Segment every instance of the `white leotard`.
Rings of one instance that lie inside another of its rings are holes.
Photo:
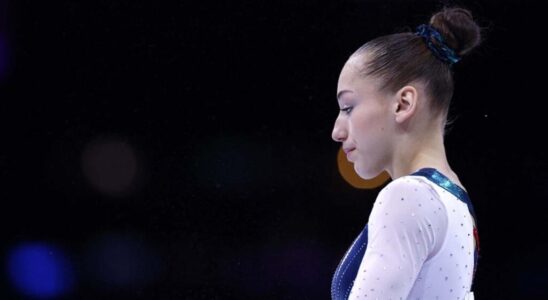
[[[474,298],[470,290],[474,271],[474,253],[475,247],[473,218],[467,205],[454,194],[435,183],[422,176],[408,175],[399,178],[391,182],[379,193],[369,217],[368,244],[357,273],[348,299],[371,299],[390,300],[421,299],[425,300],[444,299],[469,300]]]

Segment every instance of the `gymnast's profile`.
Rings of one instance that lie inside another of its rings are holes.
[[[340,111],[335,121],[332,136],[342,147],[357,174],[364,179],[371,179],[386,171],[393,179],[380,190],[362,230],[345,253],[335,271],[331,283],[331,296],[333,300],[378,299],[382,300],[419,299],[451,299],[474,300],[472,286],[477,268],[480,248],[475,212],[467,190],[449,164],[444,144],[450,104],[454,90],[453,73],[456,64],[481,43],[481,29],[468,9],[458,7],[446,7],[433,14],[428,22],[419,25],[410,31],[386,35],[370,40],[350,55],[338,76],[337,99]]]

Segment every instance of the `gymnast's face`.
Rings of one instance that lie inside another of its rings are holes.
[[[344,66],[339,77],[337,92],[340,111],[335,122],[332,134],[334,141],[341,142],[349,161],[353,162],[356,173],[364,179],[370,179],[380,174],[386,167],[389,161],[391,152],[390,147],[390,133],[392,129],[392,123],[390,122],[389,103],[387,96],[378,90],[380,82],[373,78],[364,78],[358,74],[361,57],[351,57]]]

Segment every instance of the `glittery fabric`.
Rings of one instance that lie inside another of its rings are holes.
[[[453,194],[460,200],[466,204],[473,218],[473,234],[475,242],[474,261],[474,277],[476,272],[478,263],[479,256],[480,244],[479,235],[476,222],[477,218],[474,210],[473,205],[467,193],[460,187],[451,181],[444,175],[433,168],[423,168],[413,174],[419,176],[423,176]]]
[[[378,299],[474,299],[471,289],[477,263],[479,243],[472,204],[466,192],[435,169],[425,168],[410,175],[401,177],[388,184],[378,195],[366,225],[344,255],[333,277],[331,288],[332,300]]]
[[[460,57],[455,53],[455,51],[448,46],[440,33],[430,25],[423,24],[417,27],[416,35],[423,37],[424,40],[428,47],[437,58],[451,65],[459,61]],[[433,38],[435,40],[434,44]]]
[[[344,300],[348,299],[352,286],[355,277],[366,249],[368,236],[368,225],[366,224],[362,231],[354,241],[343,257],[336,271],[332,280],[331,291],[332,299],[337,300]]]

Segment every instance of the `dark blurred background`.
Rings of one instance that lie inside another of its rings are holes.
[[[344,253],[365,224],[379,188],[358,190],[346,182],[336,166],[340,145],[331,140],[331,130],[339,109],[335,98],[339,73],[348,56],[367,40],[427,22],[431,14],[447,4],[460,4],[471,10],[485,31],[484,44],[455,67],[457,85],[451,114],[456,120],[445,139],[450,162],[470,194],[477,213],[481,244],[481,256],[474,286],[476,299],[547,299],[548,267],[546,229],[548,161],[546,157],[546,83],[545,12],[542,1],[389,1],[353,0],[321,1],[301,0],[273,1],[121,1],[117,0],[53,1],[4,0],[0,6],[0,77],[2,88],[0,107],[1,260],[0,299],[329,299],[331,277]]]

